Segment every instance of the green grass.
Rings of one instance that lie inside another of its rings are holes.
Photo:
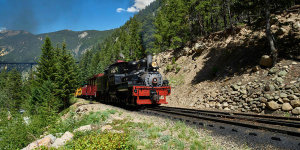
[[[75,114],[74,110],[70,112],[70,116],[67,119],[58,121],[55,125],[52,125],[49,130],[51,134],[59,133],[63,133],[67,131],[73,132],[72,131],[75,129],[80,127],[81,126],[92,124],[98,124],[101,122],[103,122],[108,119],[109,115],[111,114],[115,114],[116,112],[116,110],[104,110],[106,111],[98,112],[90,112],[89,114],[83,115],[80,119],[76,119],[74,118]]]
[[[184,76],[182,75],[175,75],[177,76],[170,77],[169,82],[170,80],[170,85],[173,86],[178,86],[184,84]]]

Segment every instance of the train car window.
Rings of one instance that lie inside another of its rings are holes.
[[[113,66],[110,71],[111,74],[116,74],[120,71],[119,70],[118,66]]]

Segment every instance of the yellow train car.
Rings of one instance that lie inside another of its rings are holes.
[[[74,96],[77,97],[81,97],[82,95],[82,87],[81,87],[77,89],[76,90]]]

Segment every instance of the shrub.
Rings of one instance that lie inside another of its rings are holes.
[[[169,64],[166,66],[166,71],[169,72],[173,70],[173,65]]]
[[[62,120],[55,125],[50,128],[50,133],[63,133],[67,131],[72,131],[77,128],[81,126],[92,124],[96,124],[103,121],[107,120],[107,119],[111,113],[112,114],[116,113],[116,110],[106,110],[102,112],[91,112],[88,114],[84,115],[79,119],[74,119],[75,112],[70,112],[70,116],[65,120],[62,121]]]
[[[180,66],[176,66],[175,73],[178,73],[181,69],[181,67]]]
[[[120,149],[134,149],[134,145],[130,144],[129,139],[129,135],[126,133],[122,133],[102,132],[103,133],[96,132],[92,132],[92,133],[85,135],[73,140],[68,143],[67,144],[65,148],[68,149],[99,149],[103,150]]]

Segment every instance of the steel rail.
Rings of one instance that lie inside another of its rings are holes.
[[[300,135],[299,128],[290,127],[287,125],[291,125],[288,123],[284,123],[280,125],[273,125],[272,123],[276,122],[273,120],[267,123],[263,123],[262,119],[250,120],[246,120],[240,117],[239,118],[231,116],[231,118],[225,118],[220,115],[228,112],[216,112],[216,114],[213,114],[214,111],[207,111],[210,113],[200,112],[202,113],[197,113],[197,111],[203,111],[201,110],[196,110],[188,109],[193,111],[188,111],[184,107],[183,109],[179,108],[169,107],[157,107],[155,108],[146,108],[145,111],[151,111],[165,113],[171,115],[176,115],[184,117],[182,119],[188,117],[196,119],[206,120],[216,122],[245,127],[255,129],[259,129],[286,134],[288,135],[300,137]],[[298,122],[296,122],[293,126],[299,126]],[[258,120],[262,121],[260,122],[256,121]],[[266,118],[264,121],[267,122]],[[228,115],[225,117],[229,117]]]
[[[278,125],[290,127],[300,128],[300,121],[294,120],[296,121],[287,120],[290,118],[286,117],[285,119],[281,119],[281,117],[278,119],[270,118],[272,119],[261,117],[260,115],[252,116],[244,115],[240,113],[236,115],[228,113],[212,112],[211,111],[207,112],[206,111],[204,112],[201,110],[196,110],[188,109],[190,110],[184,109],[173,108],[171,109],[175,109],[182,112],[191,113],[195,113],[203,115],[211,116],[216,117],[228,118],[233,119],[238,119],[243,120],[254,121],[262,123],[274,125]],[[160,109],[169,109],[166,107],[160,107]]]

